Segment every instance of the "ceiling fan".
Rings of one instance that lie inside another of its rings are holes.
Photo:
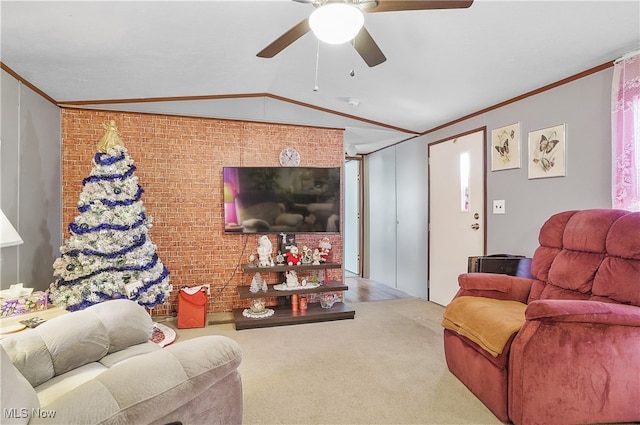
[[[331,4],[347,4],[355,7],[363,12],[370,13],[417,10],[468,8],[474,0],[292,0],[297,2],[311,4],[317,8]],[[386,57],[365,27],[362,27],[353,40],[353,46],[369,67],[374,67],[386,61]],[[309,18],[305,18],[287,31],[257,54],[258,57],[271,58],[283,50],[311,30]]]

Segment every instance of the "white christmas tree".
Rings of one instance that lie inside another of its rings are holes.
[[[114,298],[129,298],[141,305],[150,308],[164,302],[170,295],[169,272],[158,257],[155,246],[148,237],[148,232],[152,225],[152,218],[146,215],[141,196],[143,192],[134,173],[136,168],[119,136],[115,121],[103,125],[107,131],[98,146],[98,151],[94,157],[92,173],[83,180],[83,187],[78,204],[79,214],[69,226],[70,238],[65,240],[60,250],[62,256],[53,263],[54,275],[59,278],[49,286],[49,298],[54,305],[74,311]]]

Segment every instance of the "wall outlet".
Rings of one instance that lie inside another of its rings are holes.
[[[505,200],[494,200],[493,203],[493,214],[504,214],[506,213],[505,206]]]

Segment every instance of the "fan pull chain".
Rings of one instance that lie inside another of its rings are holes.
[[[319,90],[318,83],[318,77],[319,61],[320,41],[318,38],[317,45],[316,61],[315,74],[315,80],[313,90],[317,92]]]
[[[350,71],[349,74],[351,77],[355,77],[356,73],[355,72],[355,61],[354,61],[356,49],[356,38],[355,36],[352,40],[353,51],[352,58],[352,66]]]

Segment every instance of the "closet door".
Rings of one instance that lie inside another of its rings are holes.
[[[427,155],[426,142],[415,139],[396,145],[396,213],[397,217],[396,258],[396,288],[410,295],[421,298],[426,299],[427,295],[427,163],[425,159]]]
[[[368,226],[368,253],[366,260],[368,267],[368,278],[395,288],[396,284],[396,210],[395,206],[396,200],[396,176],[395,147],[391,147],[369,155],[366,165],[368,172],[368,189],[364,188],[368,196],[367,203],[369,221]]]
[[[360,184],[360,160],[346,160],[344,170],[345,180],[344,187],[344,209],[345,213],[344,222],[344,270],[359,275],[360,275],[360,242],[361,214],[360,207],[361,203]]]

